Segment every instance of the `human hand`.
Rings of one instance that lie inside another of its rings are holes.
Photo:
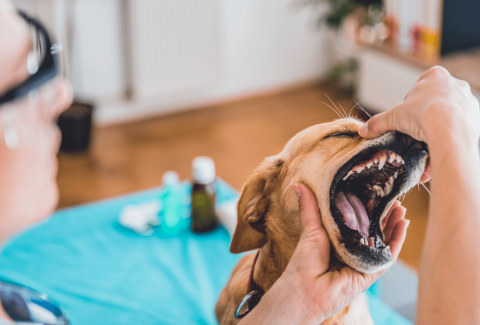
[[[310,313],[308,319],[312,320],[312,324],[317,324],[345,308],[363,292],[371,286],[387,269],[373,274],[363,274],[354,270],[348,266],[344,266],[339,269],[330,269],[330,240],[322,224],[315,196],[306,186],[297,183],[293,188],[299,197],[300,213],[302,224],[302,231],[300,239],[287,267],[279,280],[278,285],[288,286],[292,295],[301,300],[301,304],[306,306],[306,312]],[[387,222],[384,229],[385,241],[390,247],[394,263],[402,247],[406,236],[406,232],[410,221],[404,219],[406,210],[397,200],[388,213]]]
[[[446,137],[452,137],[458,141],[460,137],[478,142],[480,135],[480,117],[479,102],[473,95],[467,82],[452,77],[445,68],[436,66],[423,73],[407,95],[404,101],[386,112],[376,115],[359,128],[359,135],[368,138],[374,138],[390,130],[396,130],[409,135],[418,140],[423,141],[430,145],[432,141],[437,140],[441,142]]]
[[[28,77],[27,66],[27,58],[31,47],[26,26],[21,19],[16,13],[12,5],[7,0],[0,0],[0,72],[0,95],[9,89],[18,84]]]

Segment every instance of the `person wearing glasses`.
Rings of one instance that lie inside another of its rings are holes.
[[[48,37],[42,28],[18,14],[9,2],[0,0],[0,189],[0,242],[3,242],[29,224],[47,217],[52,213],[56,206],[58,198],[58,191],[56,183],[57,162],[56,157],[60,142],[60,133],[55,123],[59,114],[69,106],[72,100],[72,90],[65,80],[55,76],[51,53],[45,49],[39,49],[36,43],[32,44],[32,34],[43,38]],[[0,281],[0,318],[10,320],[40,324],[68,324],[59,310],[42,295],[25,288]],[[50,40],[41,39],[39,44],[48,45]],[[37,54],[40,54],[40,62],[32,62]],[[44,53],[34,53],[34,48],[38,49]]]
[[[480,324],[480,246],[476,240],[480,231],[480,158],[478,147],[480,135],[480,116],[478,100],[473,96],[467,83],[454,78],[443,68],[435,67],[423,74],[402,103],[387,112],[375,116],[359,130],[360,135],[369,138],[377,136],[388,130],[397,130],[428,143],[431,157],[432,191],[430,215],[420,276],[419,302],[417,310],[418,324]],[[29,29],[40,33],[44,40],[40,52],[50,45],[47,34],[39,24],[16,12],[6,0],[0,0],[0,241],[4,241],[27,225],[50,215],[56,206],[58,195],[56,181],[56,154],[59,147],[60,135],[55,123],[56,117],[71,104],[72,92],[67,82],[55,75],[49,51],[42,54],[37,66],[31,62],[33,45]],[[318,324],[346,306],[371,285],[379,275],[363,275],[347,267],[340,272],[329,271],[328,258],[316,259],[310,257],[329,256],[328,238],[319,218],[315,197],[307,187],[296,184],[294,189],[299,198],[303,230],[299,243],[285,272],[255,308],[241,320],[241,324]],[[21,286],[0,282],[0,319],[25,323],[48,324],[68,324],[61,311],[42,295]],[[404,220],[405,209],[398,205],[396,214],[398,221],[393,233],[392,253],[397,257],[405,238],[408,221]]]

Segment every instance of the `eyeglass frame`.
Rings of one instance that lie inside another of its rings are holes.
[[[39,66],[37,72],[29,77],[29,78],[19,85],[9,90],[4,94],[0,96],[0,105],[13,101],[16,99],[24,97],[31,91],[35,89],[56,77],[59,73],[55,58],[52,52],[52,44],[48,33],[45,27],[37,20],[28,16],[27,14],[19,10],[18,13],[29,25],[34,27],[36,31],[43,36],[45,48],[45,56]]]

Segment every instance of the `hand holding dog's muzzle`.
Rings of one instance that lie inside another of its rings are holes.
[[[406,134],[419,141],[425,142],[431,148],[443,148],[447,154],[451,151],[451,147],[455,147],[460,143],[472,144],[471,148],[477,146],[480,135],[480,112],[478,99],[473,95],[468,82],[454,78],[444,67],[436,66],[423,73],[408,93],[404,100],[389,110],[374,116],[359,128],[358,133],[363,137],[369,139],[378,137],[388,131],[398,131]],[[422,178],[422,183],[430,179],[430,169],[428,165],[425,171],[427,175]]]
[[[282,277],[282,281],[278,281],[279,285],[288,285],[296,297],[289,297],[290,300],[296,299],[306,305],[313,324],[317,324],[339,312],[351,303],[362,293],[370,287],[387,269],[371,274],[362,274],[345,265],[337,270],[330,269],[330,240],[322,224],[316,198],[310,189],[303,185],[297,183],[293,188],[299,198],[300,212],[302,226],[302,232],[298,244]],[[397,201],[389,211],[389,216],[385,225],[386,244],[390,245],[393,259],[395,262],[404,243],[409,220],[404,220],[406,209]]]

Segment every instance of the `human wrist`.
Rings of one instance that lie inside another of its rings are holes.
[[[454,151],[461,148],[478,148],[478,142],[479,140],[478,127],[474,124],[478,121],[471,121],[463,116],[450,112],[448,115],[441,110],[437,110],[438,114],[429,116],[425,120],[423,128],[426,141],[429,147],[430,151]]]
[[[429,140],[440,137],[454,137],[458,139],[458,137],[471,138],[477,136],[478,138],[478,120],[471,114],[466,114],[470,109],[462,109],[462,107],[471,108],[476,104],[467,101],[461,104],[459,103],[453,103],[447,100],[433,100],[426,108],[419,122],[420,126],[423,130],[428,141]]]
[[[457,156],[465,154],[470,155],[474,154],[478,155],[479,145],[479,137],[465,129],[457,128],[450,128],[446,125],[444,129],[440,129],[426,138],[429,149],[430,155],[433,159],[437,159],[436,157],[452,156]]]
[[[275,284],[276,285],[282,288],[282,292],[286,299],[294,300],[302,307],[296,309],[303,315],[305,322],[301,324],[311,323],[316,325],[323,322],[327,318],[324,311],[313,301],[307,290],[304,277],[300,273],[288,274],[284,273]]]
[[[275,283],[262,298],[258,305],[245,317],[239,325],[246,324],[250,325],[255,324],[274,324],[276,325],[305,324],[319,325],[325,318],[316,316],[311,311],[311,307],[307,304],[304,296],[298,288],[292,287],[292,282],[281,277]]]

